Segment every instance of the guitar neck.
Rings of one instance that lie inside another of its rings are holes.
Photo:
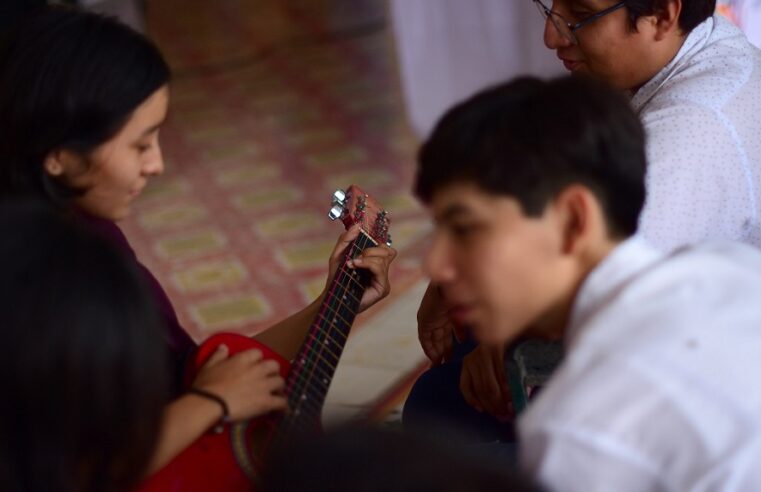
[[[344,264],[337,271],[323,300],[317,315],[297,356],[294,360],[286,381],[286,391],[288,396],[290,412],[283,418],[279,427],[279,432],[288,434],[292,431],[307,430],[318,428],[325,398],[357,312],[361,298],[370,279],[370,274],[366,270],[349,268]],[[347,259],[357,257],[365,248],[375,246],[375,241],[362,231],[359,236],[347,249]]]

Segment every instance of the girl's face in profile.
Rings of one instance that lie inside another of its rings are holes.
[[[122,219],[129,215],[132,202],[138,197],[150,178],[163,172],[164,166],[159,140],[159,130],[166,117],[170,90],[166,85],[156,91],[137,107],[121,130],[109,140],[98,147],[86,157],[64,150],[45,160],[47,172],[64,180],[67,185],[87,191],[74,199],[75,205],[83,211],[94,216],[114,221]]]

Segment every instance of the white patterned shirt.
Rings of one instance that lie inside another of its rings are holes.
[[[566,357],[548,384],[518,420],[521,465],[552,491],[607,492],[671,491],[675,492],[758,491],[761,483],[761,250],[738,243],[710,243],[684,248],[668,258],[640,239],[630,239],[615,249],[585,280],[574,303],[566,335]]]
[[[761,52],[749,43],[741,31],[720,15],[705,20],[689,34],[675,58],[652,79],[633,95],[632,102],[646,129],[648,163],[646,204],[640,219],[640,233],[660,248],[666,250],[708,239],[725,239],[741,241],[761,247],[761,87]]]

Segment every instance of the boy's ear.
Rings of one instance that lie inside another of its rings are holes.
[[[594,228],[605,224],[596,224],[599,220],[594,217],[598,204],[595,196],[587,187],[580,185],[571,185],[564,189],[561,193],[557,195],[552,204],[556,214],[561,235],[561,253],[569,255],[573,255],[581,250],[594,234]]]
[[[675,30],[679,30],[679,19],[682,8],[682,0],[670,0],[664,3],[665,5],[654,13],[655,40],[660,41],[666,38],[667,35]]]

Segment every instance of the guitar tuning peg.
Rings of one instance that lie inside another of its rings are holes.
[[[341,218],[344,214],[345,210],[345,206],[346,194],[342,189],[337,189],[334,193],[332,199],[332,206],[328,212],[328,216],[331,221]]]
[[[390,235],[387,236],[386,244],[388,247],[392,246],[392,240]]]
[[[337,219],[341,218],[345,210],[342,204],[336,204],[328,211],[328,216],[331,221],[335,221]]]
[[[333,204],[336,205],[344,205],[346,197],[346,193],[342,190],[338,189],[334,192],[333,197]]]

